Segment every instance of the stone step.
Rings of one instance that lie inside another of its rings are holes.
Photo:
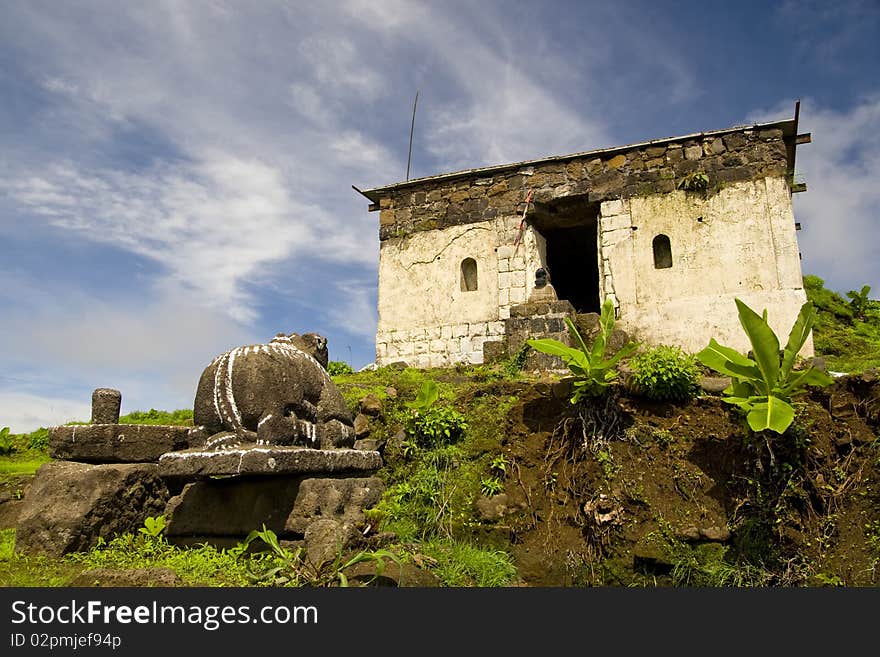
[[[194,480],[215,476],[363,473],[372,472],[382,467],[383,462],[379,452],[344,448],[336,449],[317,449],[288,446],[245,445],[234,448],[211,451],[198,448],[164,453],[159,460],[159,472],[162,477]]]

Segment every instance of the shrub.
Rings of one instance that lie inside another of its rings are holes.
[[[405,429],[408,434],[415,439],[420,446],[430,446],[435,447],[445,444],[453,443],[459,440],[467,429],[467,423],[463,415],[449,407],[435,405],[439,395],[436,384],[432,379],[424,382],[416,399],[406,404],[411,411],[406,419]]]
[[[28,448],[34,450],[43,451],[48,448],[48,429],[42,427],[28,434]]]
[[[354,369],[347,363],[343,361],[329,361],[327,369],[329,375],[332,376],[352,374]]]
[[[9,427],[0,428],[0,455],[8,455],[15,451]]]
[[[630,362],[633,372],[632,378],[640,393],[652,400],[686,401],[694,396],[699,389],[698,380],[699,373],[695,356],[685,353],[678,347],[666,345],[658,345],[634,357]]]

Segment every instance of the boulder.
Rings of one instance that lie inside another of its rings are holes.
[[[316,567],[324,563],[332,562],[343,552],[354,536],[354,532],[351,528],[331,519],[319,519],[309,525],[306,531],[304,540],[306,555],[309,562]]]
[[[158,475],[158,467],[153,464],[112,464],[96,465],[59,461],[44,464],[37,472],[20,510],[16,539],[16,550],[28,554],[56,557],[74,551],[86,550],[96,545],[98,538],[109,539],[120,533],[135,532],[142,526],[146,517],[163,514],[169,496],[167,487]]]
[[[277,335],[269,344],[243,346],[221,354],[202,372],[194,403],[194,424],[205,428],[209,436],[226,431],[235,434],[237,442],[258,442],[275,445],[300,445],[316,448],[352,447],[354,440],[351,414],[343,398],[320,361],[302,348],[304,336]],[[326,340],[314,334],[307,334],[312,342],[326,346]]]
[[[364,438],[370,434],[370,421],[368,416],[360,412],[355,418],[354,423],[354,431],[356,440]]]
[[[371,417],[378,417],[382,415],[383,409],[383,404],[380,398],[375,394],[371,393],[360,399],[359,404],[360,412],[365,415]]]

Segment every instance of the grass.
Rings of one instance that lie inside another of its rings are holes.
[[[452,587],[501,587],[511,585],[517,577],[517,570],[509,555],[505,551],[488,549],[465,542],[448,539],[436,539],[419,544],[419,548],[422,553],[432,559],[436,564],[431,569],[444,585]]]
[[[875,309],[862,321],[856,317],[851,305],[839,294],[825,288],[823,279],[816,276],[806,275],[803,280],[808,299],[812,301],[817,309],[817,317],[813,331],[814,345],[817,355],[825,356],[828,370],[850,373],[859,373],[871,368],[880,368],[880,311],[878,302],[874,302]]]

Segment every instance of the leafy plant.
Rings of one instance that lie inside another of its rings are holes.
[[[10,435],[10,427],[5,427],[0,430],[0,455],[8,455],[15,451],[15,449],[12,438]]]
[[[406,433],[414,438],[421,446],[435,446],[455,442],[463,435],[467,428],[467,423],[463,415],[454,409],[446,406],[434,406],[439,397],[436,384],[433,380],[429,380],[424,383],[415,400],[406,404],[410,411],[405,424]]]
[[[500,477],[506,476],[508,467],[510,463],[504,454],[499,454],[490,462],[490,469]]]
[[[345,571],[359,563],[371,561],[375,563],[375,574],[370,581],[382,575],[386,565],[385,560],[389,559],[400,565],[402,560],[394,553],[384,549],[373,551],[360,551],[345,559],[340,549],[333,561],[314,564],[309,563],[301,546],[291,550],[281,546],[275,533],[264,525],[260,531],[253,530],[243,542],[245,548],[258,538],[268,546],[275,560],[273,567],[257,575],[257,579],[269,579],[273,585],[312,586],[327,586],[336,583],[345,588],[349,585],[348,576]]]
[[[527,361],[531,348],[528,343],[524,343],[515,355],[513,355],[503,362],[503,367],[504,373],[510,378],[515,378],[519,376]]]
[[[780,357],[779,340],[767,322],[767,311],[761,317],[739,299],[735,299],[741,323],[751,343],[754,359],[744,356],[732,348],[723,346],[712,339],[707,347],[696,355],[705,366],[732,378],[732,384],[724,392],[724,401],[737,406],[746,412],[748,425],[755,432],[768,429],[781,434],[791,425],[795,414],[790,398],[805,391],[809,385],[824,386],[833,382],[828,375],[812,366],[799,371],[793,369],[796,357],[809,335],[815,319],[815,311],[810,301],[803,305],[793,326],[784,350]]]
[[[153,539],[159,538],[166,528],[166,519],[164,515],[160,515],[155,517],[150,516],[145,519],[143,527],[139,528],[138,532],[143,535]]]
[[[872,287],[868,285],[864,285],[859,292],[852,290],[848,291],[847,295],[850,299],[850,305],[856,317],[862,321],[867,321],[869,312],[873,307],[874,304],[868,296]]]
[[[649,349],[631,359],[630,364],[633,370],[632,379],[640,393],[653,400],[685,401],[695,396],[699,389],[698,379],[699,375],[695,356],[687,354],[676,346],[660,345]]]
[[[677,188],[687,191],[701,191],[706,190],[709,186],[709,177],[704,172],[692,172],[679,181]]]
[[[538,351],[560,357],[575,377],[571,403],[576,404],[589,397],[601,396],[618,376],[615,367],[619,361],[633,353],[637,346],[630,341],[609,358],[605,357],[606,346],[613,330],[614,320],[614,309],[611,299],[606,299],[601,311],[599,324],[600,330],[589,349],[572,321],[566,316],[565,321],[576,347],[570,347],[557,340],[550,338],[527,340],[528,344]]]
[[[328,361],[327,371],[330,376],[344,375],[351,374],[354,372],[353,368],[347,363],[343,361]]]
[[[484,496],[490,497],[500,493],[504,490],[504,486],[501,480],[497,477],[488,477],[482,479],[480,483],[481,485],[481,491]]]

